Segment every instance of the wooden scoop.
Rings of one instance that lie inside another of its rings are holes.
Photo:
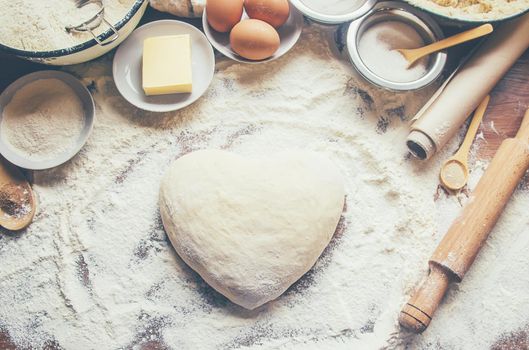
[[[504,140],[459,216],[452,224],[450,228],[441,241],[429,261],[430,270],[429,274],[413,296],[402,308],[399,318],[399,322],[401,326],[413,332],[420,333],[427,328],[449,287],[450,282],[461,282],[468,270],[471,266],[517,186],[529,167],[529,111],[528,109],[516,137]]]
[[[490,96],[486,96],[486,97],[477,108],[466,135],[465,139],[457,153],[443,164],[440,173],[440,179],[443,186],[448,189],[454,191],[458,191],[467,184],[469,174],[468,163],[468,155],[479,126],[482,120],[489,102],[490,100]]]
[[[36,201],[31,187],[22,174],[16,167],[0,157],[0,226],[13,231],[17,231],[26,228],[32,222],[36,209]]]
[[[489,34],[493,31],[493,26],[490,24],[485,24],[480,26],[460,33],[450,37],[433,43],[420,48],[412,49],[395,49],[398,51],[405,57],[411,67],[418,59],[419,59],[430,54],[480,37]]]

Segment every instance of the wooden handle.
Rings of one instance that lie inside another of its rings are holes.
[[[486,110],[490,100],[490,96],[488,94],[477,108],[472,119],[466,135],[464,140],[460,148],[454,157],[455,158],[467,164],[468,155],[473,142]]]
[[[402,310],[399,322],[403,327],[415,332],[421,332],[426,328],[448,287],[449,281],[460,282],[472,264],[519,182],[529,167],[529,111],[528,109],[516,138],[505,140],[502,144],[486,171],[483,175],[459,217],[455,220],[435,251],[429,263],[431,270],[429,277],[408,303]]]
[[[529,109],[528,109],[525,114],[520,127],[516,135],[516,138],[522,141],[529,143]]]
[[[450,273],[444,270],[433,262],[430,266],[430,271],[428,276],[414,295],[402,309],[399,316],[399,324],[404,328],[415,333],[421,333],[427,328],[433,316],[448,288],[451,278]]]
[[[419,59],[435,52],[460,44],[480,37],[489,34],[494,30],[491,24],[485,24],[480,26],[463,32],[450,37],[416,49],[397,49],[408,61],[410,65],[417,61]]]
[[[447,48],[478,38],[491,33],[493,30],[493,26],[490,24],[485,24],[480,26],[460,33],[455,35],[433,43],[422,48],[426,53],[424,54],[430,54],[441,50]]]

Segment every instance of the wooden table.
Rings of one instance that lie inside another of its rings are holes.
[[[515,134],[519,126],[525,110],[529,108],[529,49],[517,63],[494,89],[491,95],[491,102],[480,128],[486,141],[480,147],[478,154],[482,159],[489,159],[494,155],[502,140]],[[0,54],[0,93],[12,82],[21,76],[41,69],[50,69],[50,67],[37,64]],[[493,350],[529,350],[529,323],[506,335],[493,346]],[[0,329],[0,350],[17,350],[16,346],[12,343],[7,334]],[[141,23],[166,18],[174,18],[169,15],[160,13],[149,8]],[[154,342],[143,347],[143,349],[162,349],[161,344]],[[45,348],[49,350],[61,349],[59,344],[51,343]],[[200,20],[185,20],[200,27]]]

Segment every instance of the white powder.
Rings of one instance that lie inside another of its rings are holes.
[[[420,47],[426,44],[418,32],[411,26],[399,21],[387,21],[377,23],[368,28],[362,35],[359,42],[358,48],[360,56],[365,65],[375,74],[381,77],[394,82],[408,82],[416,80],[425,75],[428,65],[428,58],[426,57],[419,60],[410,67],[408,67],[408,61],[395,49],[411,49]]]
[[[1,128],[1,136],[12,150],[25,158],[36,161],[49,160],[74,148],[84,126],[85,121],[82,103],[72,88],[65,83],[57,79],[39,79],[24,86],[16,92],[11,100],[3,110]]]
[[[400,308],[427,269],[427,261],[465,196],[434,199],[437,190],[439,166],[446,153],[428,164],[418,163],[406,156],[407,117],[411,117],[434,90],[405,94],[381,93],[362,85],[350,67],[331,54],[321,27],[308,27],[292,52],[277,61],[261,65],[242,65],[231,62],[219,62],[212,85],[204,97],[185,110],[160,115],[139,111],[119,97],[111,78],[111,62],[108,57],[74,69],[93,88],[99,116],[92,136],[80,155],[57,169],[35,173],[35,189],[40,197],[40,210],[29,230],[18,235],[0,235],[0,326],[20,348],[56,344],[65,349],[167,348],[172,349],[376,349],[382,347],[420,349],[485,349],[503,333],[522,326],[529,311],[527,252],[529,248],[529,218],[525,214],[529,201],[527,191],[520,189],[463,283],[452,288],[425,334],[412,338],[398,332],[396,321]],[[179,259],[165,237],[157,208],[159,181],[170,163],[183,154],[200,148],[222,148],[244,155],[265,154],[297,147],[326,153],[340,168],[347,182],[347,206],[335,237],[314,268],[279,299],[251,312],[235,306],[209,287]],[[478,173],[474,170],[470,184],[474,187]],[[455,142],[446,152],[455,150]]]
[[[43,0],[39,1],[29,0],[0,0],[0,44],[14,48],[31,51],[45,51],[68,48],[83,43],[93,38],[89,33],[67,32],[65,27],[69,25],[78,25],[94,16],[100,7],[95,4],[89,4],[81,8],[77,8],[74,0]],[[134,0],[102,0],[105,10],[105,17],[109,22],[114,24],[122,20],[134,3]],[[98,35],[109,29],[103,22],[94,32]]]
[[[529,8],[529,0],[407,0],[408,2],[421,7],[438,14],[453,18],[461,19],[466,21],[473,20],[481,21],[502,19],[508,17],[521,13]]]
[[[327,15],[342,15],[345,13],[349,13],[357,9],[366,2],[363,0],[328,0],[324,1],[318,0],[301,0],[301,2],[314,11],[320,13]]]

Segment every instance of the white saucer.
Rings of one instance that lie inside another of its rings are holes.
[[[113,66],[113,75],[116,86],[123,97],[132,104],[141,109],[156,112],[165,112],[179,110],[191,104],[201,97],[210,85],[213,77],[215,66],[214,52],[209,42],[202,32],[190,24],[174,20],[161,20],[146,24],[136,29],[119,47],[114,57]],[[142,66],[143,42],[147,37],[189,34],[191,41],[193,88],[193,93],[161,95],[157,96],[146,96],[142,88]]]
[[[31,73],[20,78],[7,87],[0,96],[0,126],[2,121],[3,109],[11,100],[17,91],[28,84],[41,79],[58,79],[70,86],[79,98],[83,106],[85,121],[83,129],[80,132],[75,145],[70,149],[58,155],[56,158],[44,160],[36,160],[28,159],[12,149],[5,141],[0,138],[0,152],[10,163],[23,168],[33,170],[42,170],[52,168],[60,165],[66,162],[75,156],[82,148],[88,139],[93,128],[95,111],[94,102],[90,93],[84,85],[78,79],[71,75],[64,72],[51,70],[48,70]]]
[[[262,63],[274,60],[286,54],[297,42],[301,34],[304,22],[303,14],[295,7],[290,4],[290,15],[287,22],[277,29],[280,39],[280,46],[273,56],[267,59],[258,61],[251,60],[241,57],[232,50],[230,44],[229,33],[220,33],[211,28],[207,20],[207,14],[205,8],[204,10],[202,20],[204,31],[208,39],[215,49],[216,49],[224,55],[236,61],[244,63]],[[245,11],[242,16],[242,20],[249,18]]]

